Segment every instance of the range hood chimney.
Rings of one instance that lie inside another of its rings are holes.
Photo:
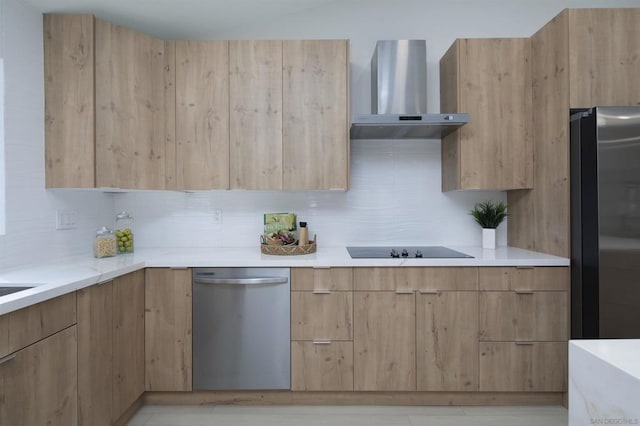
[[[351,139],[416,139],[441,138],[469,121],[468,114],[427,114],[426,51],[426,42],[422,40],[378,40],[371,64],[371,106],[372,114],[354,115],[352,118]]]

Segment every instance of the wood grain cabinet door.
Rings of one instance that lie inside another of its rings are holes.
[[[292,391],[352,391],[354,386],[353,377],[353,342],[347,341],[294,341],[291,348],[292,364]]]
[[[487,341],[566,341],[568,337],[568,293],[562,292],[504,291],[506,292],[480,292],[480,313],[479,317],[480,329],[480,340]]]
[[[95,143],[96,147],[96,187],[106,187],[147,189],[166,189],[165,167],[166,155],[165,149],[164,56],[165,43],[161,40],[129,29],[96,19],[95,24],[95,69],[96,123]]]
[[[190,269],[146,268],[145,282],[145,391],[192,391],[192,286]]]
[[[347,189],[349,160],[348,113],[348,40],[285,40],[283,44],[283,173],[283,189],[291,190],[318,189],[316,190]]]
[[[478,292],[440,292],[429,294],[418,294],[416,306],[417,360],[417,391],[478,391]]]
[[[143,269],[129,274],[115,278],[113,284],[113,328],[113,395],[112,420],[116,421],[144,392],[144,286],[144,280],[145,274]]]
[[[230,189],[269,190],[282,190],[282,84],[283,80],[282,59],[282,41],[274,40],[238,40],[229,42],[229,103],[230,125]]]
[[[489,39],[457,39],[440,61],[441,112],[468,112],[473,120],[444,138],[442,142],[442,191],[466,189],[516,189],[533,188],[533,167],[531,77],[531,46],[528,38],[493,38]]]
[[[94,17],[90,15],[45,14],[43,18],[44,31],[45,117],[45,167],[47,188],[95,188],[95,98],[94,87],[95,83],[94,62],[95,58],[94,41]]]
[[[480,391],[558,392],[567,391],[567,342],[480,342]]]
[[[322,290],[314,292],[291,292],[291,340],[353,340],[353,335],[352,325],[353,317],[352,292],[329,292]]]
[[[78,424],[77,339],[76,326],[72,326],[13,354],[0,365],[0,425],[33,425],[74,426]]]
[[[354,292],[354,390],[359,391],[416,391],[416,335],[415,294],[412,292],[401,294],[379,291],[381,292]]]
[[[189,190],[229,189],[229,43],[225,41],[176,41],[175,45],[176,75],[175,81],[176,117],[176,189]]]
[[[82,289],[77,292],[78,361],[78,419],[79,425],[94,426],[111,425],[112,414],[113,364],[113,299],[112,294],[113,280]]]
[[[312,291],[316,290],[339,291],[348,291],[353,289],[353,268],[342,268],[291,268],[291,287],[292,291]]]

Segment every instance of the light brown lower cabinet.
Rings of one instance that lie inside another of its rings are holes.
[[[352,340],[352,292],[345,291],[331,292],[327,291],[319,292],[296,292],[291,292],[291,340],[311,340],[315,339],[336,340]]]
[[[190,269],[153,268],[146,268],[145,285],[145,391],[192,391],[192,278]]]
[[[34,425],[73,426],[78,424],[77,399],[77,326],[71,326],[6,357],[0,365],[0,425]]]
[[[480,342],[480,391],[552,392],[561,392],[567,390],[567,342]]]
[[[416,335],[415,296],[414,292],[400,293],[384,291],[354,292],[354,390],[359,391],[416,391]]]
[[[292,377],[291,387],[293,391],[352,391],[354,387],[353,376],[353,342],[349,341],[293,341],[291,349]]]
[[[417,295],[416,311],[417,367],[417,391],[478,391],[478,293],[474,291],[464,292],[452,292],[422,293]]]
[[[78,424],[95,426],[110,425],[122,415],[138,398],[144,391],[144,271],[137,271],[104,283],[85,288],[77,292],[78,318]]]

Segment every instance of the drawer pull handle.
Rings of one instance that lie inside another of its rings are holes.
[[[515,344],[518,345],[532,345],[535,343],[531,341],[516,341]]]
[[[171,267],[168,269],[173,270],[187,270],[190,268],[186,267]]]
[[[515,293],[521,295],[533,295],[534,293],[534,291],[532,290],[515,290]]]
[[[439,294],[440,292],[439,290],[435,289],[427,289],[425,290],[419,290],[420,294]]]
[[[10,361],[14,359],[16,355],[15,354],[11,354],[11,355],[6,356],[2,358],[0,358],[0,365],[1,365]]]
[[[535,266],[517,266],[514,268],[519,269],[535,269]]]
[[[318,289],[312,291],[312,294],[331,294],[331,292],[330,290]]]
[[[414,294],[414,290],[396,290],[395,293],[398,294]]]
[[[332,342],[329,340],[313,340],[313,344],[316,345],[330,345]]]

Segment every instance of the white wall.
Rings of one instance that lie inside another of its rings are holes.
[[[4,47],[5,77],[5,129],[6,199],[6,236],[0,236],[0,270],[34,262],[43,262],[90,250],[94,230],[113,216],[113,202],[112,197],[98,192],[80,191],[48,191],[44,189],[44,104],[42,26],[41,14],[31,9],[19,0],[0,0],[1,14],[3,32],[1,36]],[[73,230],[55,231],[55,213],[56,209],[75,210],[79,215],[78,228]]]
[[[190,194],[178,192],[135,192],[113,195],[90,191],[44,190],[42,17],[19,0],[0,0],[6,70],[6,194],[7,236],[0,236],[0,269],[59,258],[76,253],[89,253],[94,229],[104,224],[111,225],[116,211],[126,209],[135,214],[138,246],[243,246],[257,244],[263,212],[292,211],[309,221],[310,229],[324,246],[365,243],[479,244],[480,231],[467,213],[475,202],[487,199],[505,200],[504,192],[478,192],[440,193],[439,142],[355,141],[352,145],[352,189],[346,193],[324,192],[284,192],[214,191]],[[323,8],[220,34],[213,27],[207,39],[351,38],[351,103],[353,113],[369,111],[369,62],[376,39],[415,38],[428,40],[428,106],[431,113],[439,110],[437,62],[455,37],[529,36],[564,7],[621,6],[640,6],[640,1],[620,0],[581,1],[571,0],[451,0],[447,1],[419,0],[340,0]],[[79,213],[79,226],[77,230],[55,231],[55,209],[72,209]],[[222,224],[213,223],[212,209],[223,209]],[[502,244],[506,241],[506,226],[502,225],[498,235]]]

